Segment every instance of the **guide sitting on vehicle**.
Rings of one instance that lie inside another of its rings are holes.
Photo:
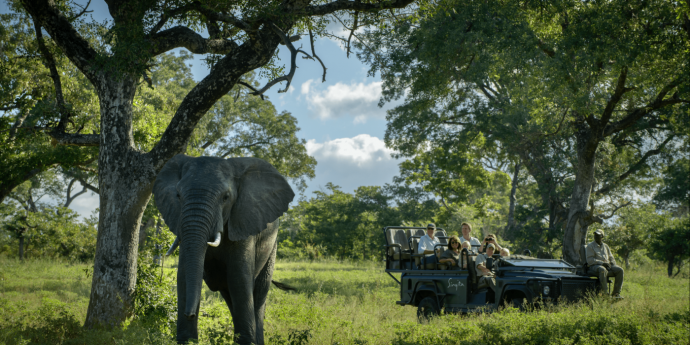
[[[586,250],[587,264],[589,265],[588,274],[598,277],[602,292],[607,290],[607,277],[615,277],[615,285],[612,293],[612,297],[617,298],[621,298],[620,293],[623,284],[624,276],[624,271],[621,267],[616,265],[616,262],[608,246],[603,242],[604,234],[604,230],[598,230],[594,232],[594,241],[590,243],[586,246]]]
[[[435,224],[429,223],[426,230],[427,234],[421,237],[419,241],[417,253],[426,255],[421,259],[421,267],[426,267],[427,264],[433,264],[437,263],[437,259],[434,253],[434,249],[436,245],[440,243],[439,239],[434,236],[436,228]]]
[[[460,239],[462,243],[469,242],[470,246],[470,251],[474,253],[476,255],[478,251],[478,247],[481,246],[481,242],[476,238],[475,237],[471,237],[472,228],[470,224],[465,222],[461,224],[461,228],[462,236]]]
[[[487,258],[489,258],[493,256],[496,247],[492,244],[488,244],[486,249],[486,253],[478,255],[476,261],[477,276],[480,277],[478,282],[478,286],[488,285],[496,293],[496,288],[495,277],[492,271],[487,268],[486,265]]]

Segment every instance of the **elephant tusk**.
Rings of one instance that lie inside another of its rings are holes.
[[[209,245],[213,247],[218,247],[221,241],[221,232],[217,232],[216,237],[214,241],[215,242],[207,242],[208,244]]]
[[[175,241],[173,243],[165,255],[166,256],[170,256],[175,250],[179,245],[180,241],[179,237],[176,237]]]

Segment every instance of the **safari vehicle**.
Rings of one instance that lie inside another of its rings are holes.
[[[391,226],[383,229],[387,241],[386,250],[386,271],[400,286],[400,299],[397,304],[403,306],[409,305],[417,307],[417,315],[421,321],[442,311],[466,313],[476,311],[491,311],[507,304],[523,309],[526,303],[542,303],[548,301],[555,303],[562,301],[574,301],[585,296],[589,292],[596,292],[599,286],[597,278],[583,275],[583,271],[562,260],[534,258],[530,256],[516,255],[501,257],[497,254],[487,260],[486,266],[494,272],[497,290],[496,294],[487,286],[478,285],[478,278],[475,263],[476,256],[464,249],[461,252],[459,266],[452,268],[444,264],[430,264],[420,267],[420,259],[423,255],[417,253],[419,238],[425,234],[425,228]],[[438,228],[435,234],[442,243],[437,245],[441,251],[447,249],[447,236],[445,230]],[[392,273],[401,273],[399,281]],[[467,262],[467,269],[460,268]]]

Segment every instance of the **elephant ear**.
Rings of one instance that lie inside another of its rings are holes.
[[[166,223],[175,235],[179,236],[181,205],[177,193],[177,189],[176,185],[180,180],[183,166],[194,158],[179,153],[167,162],[157,176],[153,186],[153,193],[156,206],[161,213]]]
[[[228,223],[228,239],[232,241],[238,241],[257,234],[266,229],[268,224],[273,222],[288,210],[289,203],[293,200],[295,194],[286,180],[272,165],[263,160],[256,158],[234,158],[226,160],[233,165],[237,187],[237,197],[231,211]]]

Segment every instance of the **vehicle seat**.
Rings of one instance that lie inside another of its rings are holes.
[[[415,263],[419,269],[432,270],[436,270],[436,263],[430,263],[426,264],[422,268],[421,261],[421,257],[422,257],[418,251],[419,238],[410,238],[410,246],[412,247],[412,251]],[[422,236],[425,234],[423,230],[417,230],[417,232],[412,236]]]
[[[476,257],[471,255],[467,255],[468,263],[468,269],[470,282],[472,286],[476,286],[477,282],[477,276],[475,260]]]
[[[408,248],[408,237],[406,231],[401,229],[388,229],[386,233],[386,239],[389,245],[398,245],[401,247],[394,246],[388,247],[387,254],[389,258],[389,269],[401,269],[401,264],[400,260],[410,260],[410,252]]]

